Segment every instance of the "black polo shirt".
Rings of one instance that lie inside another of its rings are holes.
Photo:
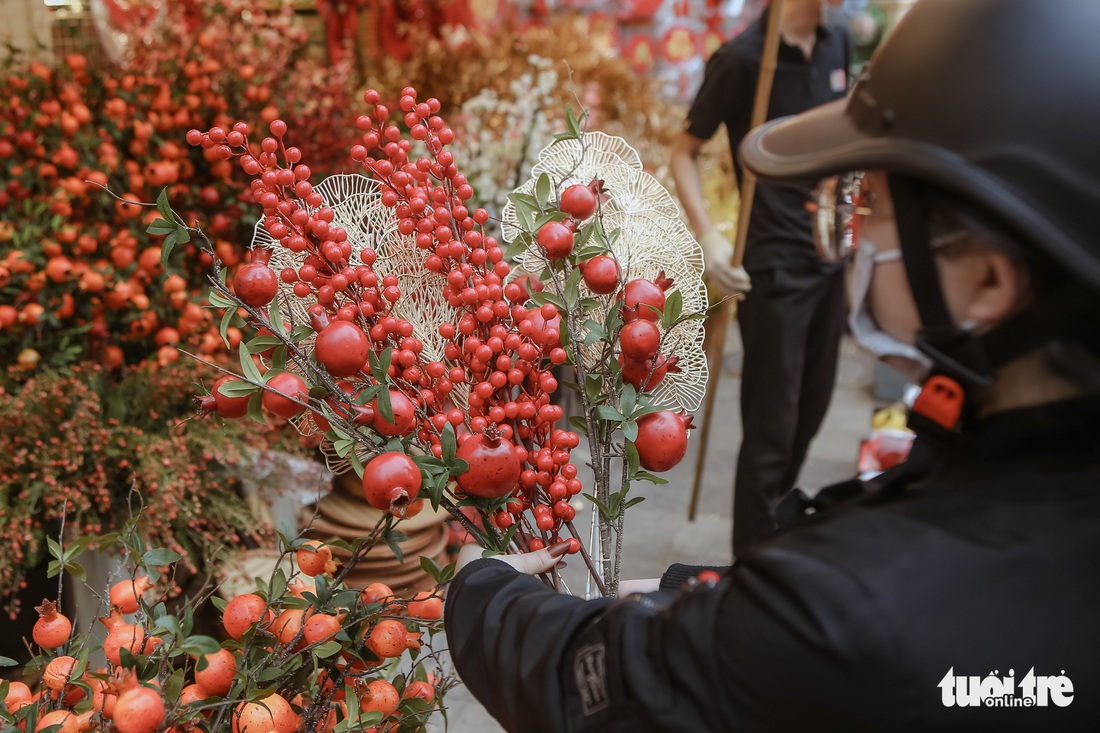
[[[704,140],[711,138],[721,124],[725,124],[732,150],[736,151],[741,140],[749,130],[764,46],[768,10],[761,17],[738,36],[722,45],[709,60],[702,85],[688,113],[687,133]],[[749,271],[778,267],[822,269],[826,267],[816,255],[812,240],[810,215],[805,206],[813,186],[773,186],[757,184],[743,266]],[[767,120],[792,115],[845,96],[847,89],[847,71],[851,60],[849,35],[844,28],[819,26],[812,57],[808,60],[802,50],[779,40],[776,71],[770,98]],[[742,176],[742,170],[735,152],[734,163],[738,181]]]

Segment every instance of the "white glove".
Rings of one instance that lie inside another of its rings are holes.
[[[733,294],[749,292],[751,288],[750,277],[743,267],[731,265],[733,246],[717,229],[713,229],[698,239],[704,253],[706,280],[723,297]]]

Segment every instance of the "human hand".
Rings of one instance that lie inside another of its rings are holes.
[[[518,571],[526,574],[533,575],[546,572],[558,564],[559,560],[568,550],[568,544],[563,542],[535,552],[517,554],[495,555],[489,558],[508,564]],[[462,547],[456,561],[456,574],[470,563],[483,557],[484,549],[475,544],[467,544]]]
[[[732,266],[733,246],[717,229],[713,229],[698,239],[704,253],[706,280],[723,296],[751,291],[751,280],[742,266]]]

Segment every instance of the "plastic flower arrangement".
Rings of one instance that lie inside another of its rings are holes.
[[[264,334],[239,346],[240,370],[217,381],[208,410],[229,418],[274,414],[293,421],[306,434],[319,435],[334,472],[357,471],[368,502],[400,519],[414,513],[424,500],[447,509],[486,547],[495,552],[524,551],[562,542],[582,557],[599,592],[616,592],[624,510],[643,498],[629,493],[639,481],[663,482],[657,475],[684,457],[690,419],[677,410],[697,407],[706,378],[699,313],[706,305],[699,248],[681,223],[670,195],[642,169],[635,153],[619,139],[584,132],[570,111],[566,130],[543,153],[530,181],[508,197],[502,221],[512,254],[529,274],[517,279],[500,242],[485,231],[490,214],[467,206],[475,193],[450,149],[457,136],[441,116],[438,99],[418,100],[414,88],[405,88],[396,103],[397,124],[375,90],[364,95],[372,111],[356,119],[362,138],[349,151],[364,173],[329,177],[317,185],[280,119],[257,142],[246,123],[189,132],[187,141],[241,166],[264,213],[256,229],[251,263],[231,277],[216,263],[210,302],[223,310],[223,330],[240,320]],[[579,468],[570,454],[585,439],[595,473],[592,499],[599,529],[585,547],[571,500],[584,492]],[[563,368],[578,389],[584,413],[569,422],[554,398]],[[163,201],[159,229],[176,228],[211,249],[201,230],[187,226]],[[465,508],[473,508],[481,522],[469,520]]]

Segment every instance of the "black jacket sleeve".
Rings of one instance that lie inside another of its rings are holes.
[[[538,581],[492,559],[471,563],[455,580],[447,601],[446,630],[455,667],[473,694],[508,731],[530,733],[556,731],[643,732],[650,731],[790,731],[822,717],[851,731],[865,730],[871,709],[853,703],[853,697],[898,709],[881,655],[892,647],[873,603],[855,578],[806,554],[775,549],[739,563],[715,588],[702,587],[686,594],[655,593],[620,601],[606,599],[591,601],[555,594]]]

